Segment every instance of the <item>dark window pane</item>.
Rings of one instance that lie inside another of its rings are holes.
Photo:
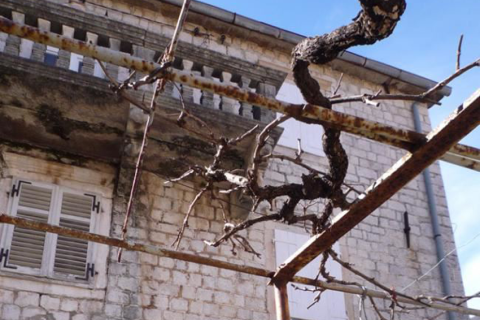
[[[50,53],[45,53],[44,63],[48,64],[46,65],[55,66],[56,64],[56,62],[58,58],[58,56]]]

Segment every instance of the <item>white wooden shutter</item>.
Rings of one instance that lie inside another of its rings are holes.
[[[316,304],[308,309],[308,307],[313,301],[315,294],[313,293],[296,290],[290,285],[287,287],[289,299],[289,306],[292,319],[305,320],[330,320],[335,319],[340,320],[347,320],[345,305],[344,294],[339,292],[329,291],[322,293],[321,300]],[[304,245],[310,237],[306,234],[302,234],[281,230],[275,230],[275,245],[276,261],[277,267]],[[317,275],[320,264],[320,258],[317,258],[309,264],[298,273],[297,275],[314,279]],[[329,259],[327,262],[326,267],[330,274],[338,279],[342,279],[341,268],[339,264]]]
[[[53,267],[54,273],[58,273],[66,275],[72,275],[78,278],[83,278],[88,279],[87,271],[87,264],[90,260],[89,241],[78,239],[58,235],[56,245]],[[95,205],[95,197],[87,195],[71,193],[72,192],[62,192],[59,220],[59,226],[87,232],[92,232],[94,215],[93,214],[93,209]]]
[[[18,227],[13,227],[13,233],[10,239],[9,248],[8,265],[22,271],[30,273],[41,273],[42,268],[46,253],[45,246],[47,242],[47,236],[45,232],[30,230]],[[38,221],[39,222],[48,223],[52,204],[52,200],[53,190],[46,186],[26,182],[18,181],[11,192],[15,198],[12,207],[12,215],[22,218]]]
[[[281,136],[277,145],[289,147],[297,151],[298,147],[298,139],[301,139],[302,148],[305,152],[320,156],[325,156],[322,146],[321,138],[324,132],[323,127],[319,126],[313,126],[299,122],[294,119],[290,119],[280,125],[284,129],[284,133]],[[302,104],[306,103],[300,91],[296,85],[287,80],[282,85],[277,94],[277,99],[295,104]]]

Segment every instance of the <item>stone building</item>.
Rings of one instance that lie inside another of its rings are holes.
[[[137,108],[112,93],[97,61],[70,52],[0,33],[0,212],[119,238],[145,117]],[[122,262],[116,262],[116,248],[0,224],[0,318],[6,320],[28,319],[33,320],[165,319],[172,320],[217,319],[274,319],[272,290],[265,279],[216,268],[133,252],[124,252]],[[290,102],[302,102],[289,73],[290,50],[303,37],[203,3],[194,3],[177,51],[174,68]],[[172,36],[181,0],[111,0],[1,0],[0,14],[17,22],[150,60],[158,58]],[[420,175],[340,241],[336,247],[344,259],[354,264],[367,274],[400,291],[428,271],[437,261],[424,177]],[[175,238],[189,204],[201,186],[195,180],[165,185],[167,179],[179,176],[192,164],[209,162],[214,151],[208,143],[179,129],[169,121],[180,109],[178,89],[170,85],[160,99],[161,107],[153,125],[136,208],[128,234],[128,240],[168,247]],[[223,229],[223,213],[218,203],[205,198],[195,210],[179,250],[238,263],[272,270],[309,238],[303,227],[270,223],[255,225],[244,234],[261,257],[238,250],[234,255],[229,245],[209,247],[203,241],[218,238]],[[432,86],[432,81],[364,57],[346,53],[325,67],[313,67],[312,71],[327,93],[333,89],[342,72],[344,76],[339,93],[351,95],[376,92],[386,87],[393,93],[418,93]],[[181,90],[188,106],[220,133],[233,137],[258,124],[262,127],[276,116],[272,112],[185,86]],[[351,160],[347,181],[360,189],[368,187],[406,151],[344,133],[341,138]],[[307,309],[314,295],[289,288],[292,317],[303,320],[324,319],[358,319],[359,297],[335,292],[326,292],[317,306]],[[295,154],[299,137],[302,141],[305,162],[321,170],[327,164],[319,143],[322,130],[317,126],[302,125],[292,120],[272,135],[271,146],[274,153]],[[409,130],[415,130],[411,102],[387,101],[377,108],[359,103],[341,105],[336,110]],[[434,163],[430,171],[443,242],[447,252],[455,246],[439,166]],[[264,184],[274,184],[298,181],[304,170],[289,163],[275,159],[264,166]],[[437,268],[411,286],[405,292],[442,295],[442,280]],[[447,260],[452,293],[463,294],[463,289],[457,257],[453,254]],[[248,213],[241,198],[234,194],[228,200],[230,219],[245,218]],[[229,155],[229,166],[244,167],[251,140],[246,142]],[[108,73],[120,82],[129,77],[129,69],[107,64]],[[417,104],[424,132],[431,129],[427,104]],[[437,314],[431,310],[397,314],[400,319],[417,319]],[[329,270],[340,279],[354,279],[350,273],[329,262]],[[314,278],[318,266],[316,261],[300,273]],[[409,216],[410,244],[406,241],[405,211]],[[151,92],[136,92],[137,99],[148,98]],[[260,207],[256,214],[265,214],[269,208]],[[378,302],[385,310],[390,302]],[[374,317],[371,308],[366,306],[370,318]],[[448,95],[450,90],[444,89],[440,95]],[[318,210],[320,205],[316,203],[310,210]]]

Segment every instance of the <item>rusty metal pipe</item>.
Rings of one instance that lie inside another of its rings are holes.
[[[427,135],[427,141],[411,154],[407,154],[395,164],[367,189],[364,194],[360,195],[349,209],[337,215],[330,226],[321,233],[312,237],[308,242],[290,257],[277,270],[274,280],[281,280],[290,279],[299,271],[351,230],[419,174],[460,140],[477,127],[480,123],[480,88],[468,99],[439,126]]]
[[[287,282],[282,282],[273,284],[274,288],[275,303],[276,315],[277,320],[291,320],[290,316],[289,305],[287,285]]]
[[[0,214],[0,223],[8,224],[32,230],[42,231],[57,234],[68,237],[85,240],[120,248],[131,251],[147,253],[157,256],[170,258],[214,267],[271,279],[275,271],[266,270],[261,268],[235,264],[198,255],[165,249],[157,246],[140,244],[100,235],[39,222],[11,216],[4,214]],[[326,282],[303,277],[295,276],[291,282],[306,285],[317,286],[325,289],[352,294],[364,294],[364,292],[361,288]],[[421,302],[399,296],[397,298],[399,302],[413,305],[424,306],[428,306],[435,309],[446,311],[453,311],[461,313],[480,316],[480,310],[473,309],[436,302],[427,303],[423,301]],[[391,296],[387,293],[375,290],[367,289],[365,294],[372,297],[385,300],[391,300]]]
[[[407,150],[412,151],[420,144],[425,141],[425,136],[414,131],[395,128],[387,125],[327,109],[320,106],[305,105],[307,106],[291,104],[240,89],[233,86],[217,83],[212,80],[196,76],[190,73],[177,70],[173,70],[165,76],[170,80],[203,90],[261,107],[292,116],[300,121],[323,124],[343,131]],[[49,32],[40,30],[30,26],[19,24],[0,16],[0,31],[36,42],[97,59],[109,63],[146,73],[150,73],[161,65],[128,54],[97,46]],[[463,161],[455,161],[451,163],[479,171],[480,157],[480,150],[475,148],[458,144],[451,148],[450,153],[463,157]],[[452,162],[450,157],[441,160]]]

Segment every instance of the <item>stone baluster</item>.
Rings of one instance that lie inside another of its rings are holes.
[[[154,61],[155,51],[142,47],[134,45],[133,46],[133,55],[147,61],[152,62]],[[141,89],[149,92],[153,92],[154,88],[154,84],[150,84],[148,85],[142,86]],[[136,76],[136,80],[143,78],[147,74],[137,72]]]
[[[4,52],[5,51],[6,43],[8,36],[8,34],[1,32],[0,33],[0,52]]]
[[[208,108],[214,108],[214,94],[210,92],[204,91],[202,92],[201,103],[202,105]],[[212,80],[213,78],[212,73],[213,75],[214,70],[213,68],[205,66],[203,66],[202,69],[203,77]]]
[[[119,76],[121,68],[122,69],[127,69],[125,68],[119,67],[110,63],[106,63],[106,68],[107,72],[112,79],[117,79],[115,80],[120,81],[120,76]],[[119,51],[120,49],[120,45],[121,41],[117,39],[109,38],[109,48],[112,50]]]
[[[182,85],[182,90],[183,98],[185,102],[193,102],[193,95],[194,91],[193,88],[190,87],[185,85]],[[191,61],[183,59],[182,62],[183,71],[186,72],[191,72],[193,67],[193,61]]]
[[[84,57],[83,60],[83,65],[81,71],[82,74],[94,75],[95,64],[95,60],[92,58],[88,57]],[[87,31],[86,36],[86,42],[89,44],[96,45],[98,40],[98,35]]]
[[[33,45],[31,59],[36,61],[43,62],[44,62],[46,49],[46,45],[35,42]],[[45,20],[41,18],[37,19],[38,23],[38,28],[43,31],[50,31],[50,25],[51,25],[50,21]]]
[[[154,61],[155,51],[150,49],[134,45],[133,46],[133,55],[143,59],[147,61],[151,61],[152,62]]]
[[[229,98],[225,97],[222,97],[221,104],[221,109],[225,112],[232,113],[238,115],[239,115],[240,105],[240,103],[234,99]],[[222,72],[222,79],[221,79],[224,85],[237,86],[236,84],[231,82],[232,74],[227,72]]]
[[[218,110],[221,109],[222,99],[220,95],[214,94],[213,99],[213,108]],[[215,77],[211,79],[215,82],[219,83],[222,81],[218,78],[215,78]]]
[[[242,116],[249,119],[253,119],[252,105],[244,102],[242,103],[241,104]],[[243,90],[249,91],[253,91],[250,87],[251,79],[250,79],[243,76],[242,75],[240,85]]]
[[[179,96],[178,91],[175,87],[174,89],[174,83],[171,81],[167,81],[167,83],[166,83],[163,91],[162,96],[170,98],[174,96],[174,92],[176,92],[176,96],[174,97],[178,98]],[[159,56],[155,56],[157,57],[154,57],[154,62],[160,61],[158,60]],[[177,85],[180,89],[180,85],[178,84]],[[173,69],[173,66],[172,67]]]
[[[167,87],[165,91],[167,91],[166,94],[168,94],[168,91],[166,90],[171,90],[171,96],[176,99],[180,99],[180,95],[184,94],[183,93],[183,88],[181,84],[180,83],[166,82],[170,84],[170,88]],[[175,69],[177,69],[176,67]]]
[[[59,67],[67,69],[73,69],[73,71],[77,71],[79,70],[78,61],[71,65],[71,53],[68,51],[60,49],[59,51],[57,65]],[[69,26],[63,25],[62,26],[62,35],[66,37],[71,38],[73,39],[74,35],[74,28]]]
[[[26,39],[21,39],[19,56],[26,59],[31,59],[32,55],[33,48],[34,42],[30,40]]]
[[[196,104],[201,104],[202,95],[202,91],[200,89],[194,88],[193,91],[193,102]],[[192,71],[192,75],[196,77],[200,77],[202,73],[199,71]]]
[[[202,91],[200,89],[196,88],[192,88],[193,90],[193,103],[197,104],[201,104],[202,95]],[[202,73],[202,72],[197,70],[193,70],[193,66],[192,69],[191,74],[195,77],[201,77]]]
[[[257,87],[257,93],[263,95],[267,97],[275,98],[276,96],[276,88],[272,85],[264,83],[259,83]],[[275,119],[276,115],[276,113],[265,108],[260,108],[259,112],[260,116],[260,119],[256,119],[266,123],[270,122]]]
[[[19,56],[20,52],[20,50],[21,38],[17,37],[18,36],[9,35],[6,41],[5,52],[5,53],[16,56]],[[12,12],[12,18],[15,23],[25,24],[24,23],[25,19],[25,15],[21,13],[16,12]]]
[[[170,81],[168,81],[165,86],[164,91],[162,95],[167,96],[165,97],[170,97],[174,96],[177,98],[179,98],[178,90],[175,88],[174,87],[174,83],[173,83]],[[178,84],[177,85],[180,89],[180,85]],[[175,96],[174,93],[174,92],[176,92]]]

